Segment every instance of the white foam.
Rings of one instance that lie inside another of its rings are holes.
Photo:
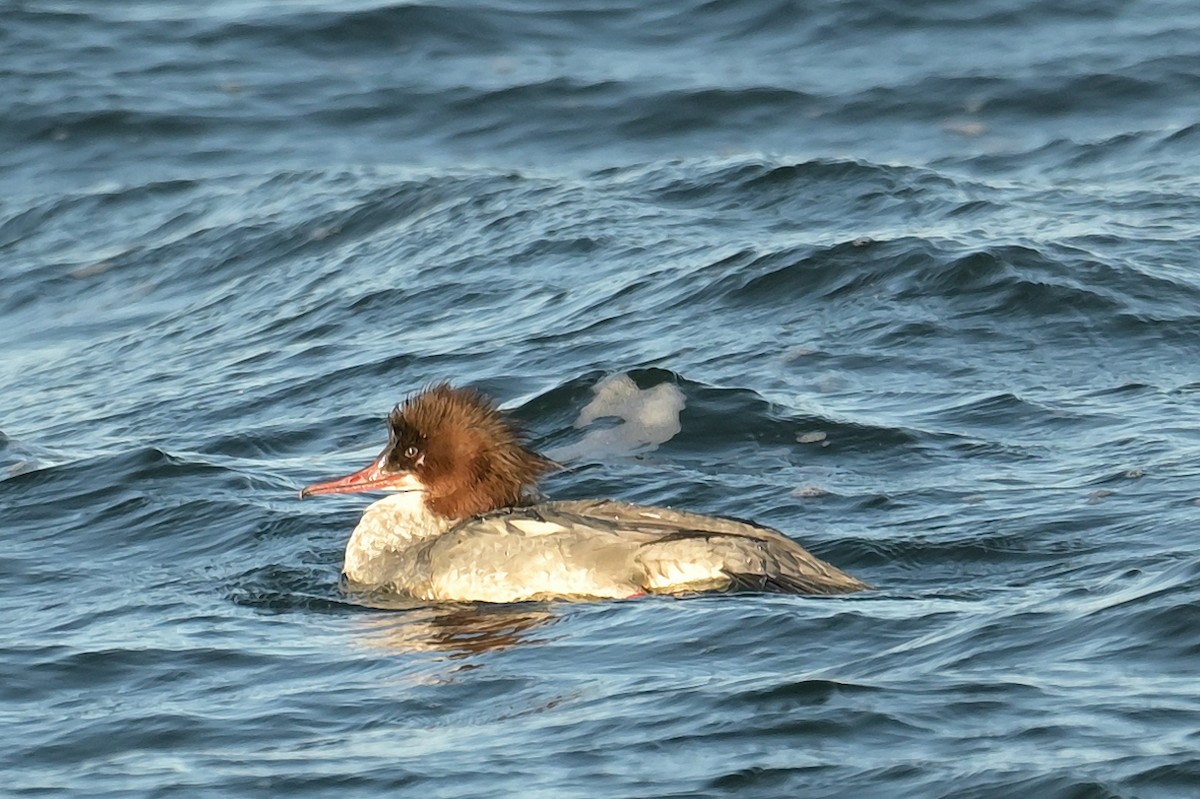
[[[619,420],[618,424],[586,430],[582,440],[546,453],[557,461],[567,461],[584,457],[622,455],[653,450],[679,433],[681,429],[679,416],[686,404],[685,396],[676,385],[665,383],[644,390],[639,388],[627,374],[623,373],[607,377],[593,388],[594,397],[581,411],[573,426],[578,429],[588,428],[599,420],[613,418]]]

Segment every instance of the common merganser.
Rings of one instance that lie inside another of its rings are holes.
[[[505,602],[554,599],[595,599],[740,590],[804,594],[842,594],[866,589],[868,585],[817,558],[777,530],[740,521],[612,500],[530,501],[537,479],[556,464],[526,447],[517,429],[483,393],[442,383],[411,396],[388,415],[389,442],[373,463],[349,476],[304,487],[299,496],[370,491],[390,492],[367,508],[347,544],[342,578],[352,591],[389,590],[427,601]]]

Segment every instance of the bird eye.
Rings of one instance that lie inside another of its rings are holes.
[[[405,449],[403,454],[405,458],[411,459],[416,457],[418,453],[418,449],[414,446],[410,446]]]

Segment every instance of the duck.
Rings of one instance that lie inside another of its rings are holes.
[[[410,395],[387,415],[388,443],[370,464],[346,476],[307,485],[299,497],[366,492],[385,494],[365,509],[346,546],[341,583],[350,592],[388,591],[429,602],[511,603],[554,600],[592,601],[744,591],[836,596],[866,590],[869,585],[817,557],[778,530],[743,520],[609,499],[542,500],[536,482],[558,465],[529,447],[521,430],[487,395],[477,389],[437,383]]]

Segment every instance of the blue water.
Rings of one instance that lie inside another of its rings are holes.
[[[446,2],[9,2],[0,10],[0,592],[1,791],[15,796],[826,797],[1188,797],[1200,795],[1200,369],[1200,5],[1172,0],[1060,2]],[[844,599],[745,595],[580,604],[438,607],[340,594],[341,554],[364,498],[297,502],[297,486],[360,466],[383,444],[385,412],[411,391],[441,378],[485,389],[515,413],[540,448],[570,455],[542,488],[554,498],[605,496],[759,519],[877,588]],[[641,406],[589,428],[580,415],[613,380],[634,382]],[[660,431],[639,437],[637,408],[667,415]]]

